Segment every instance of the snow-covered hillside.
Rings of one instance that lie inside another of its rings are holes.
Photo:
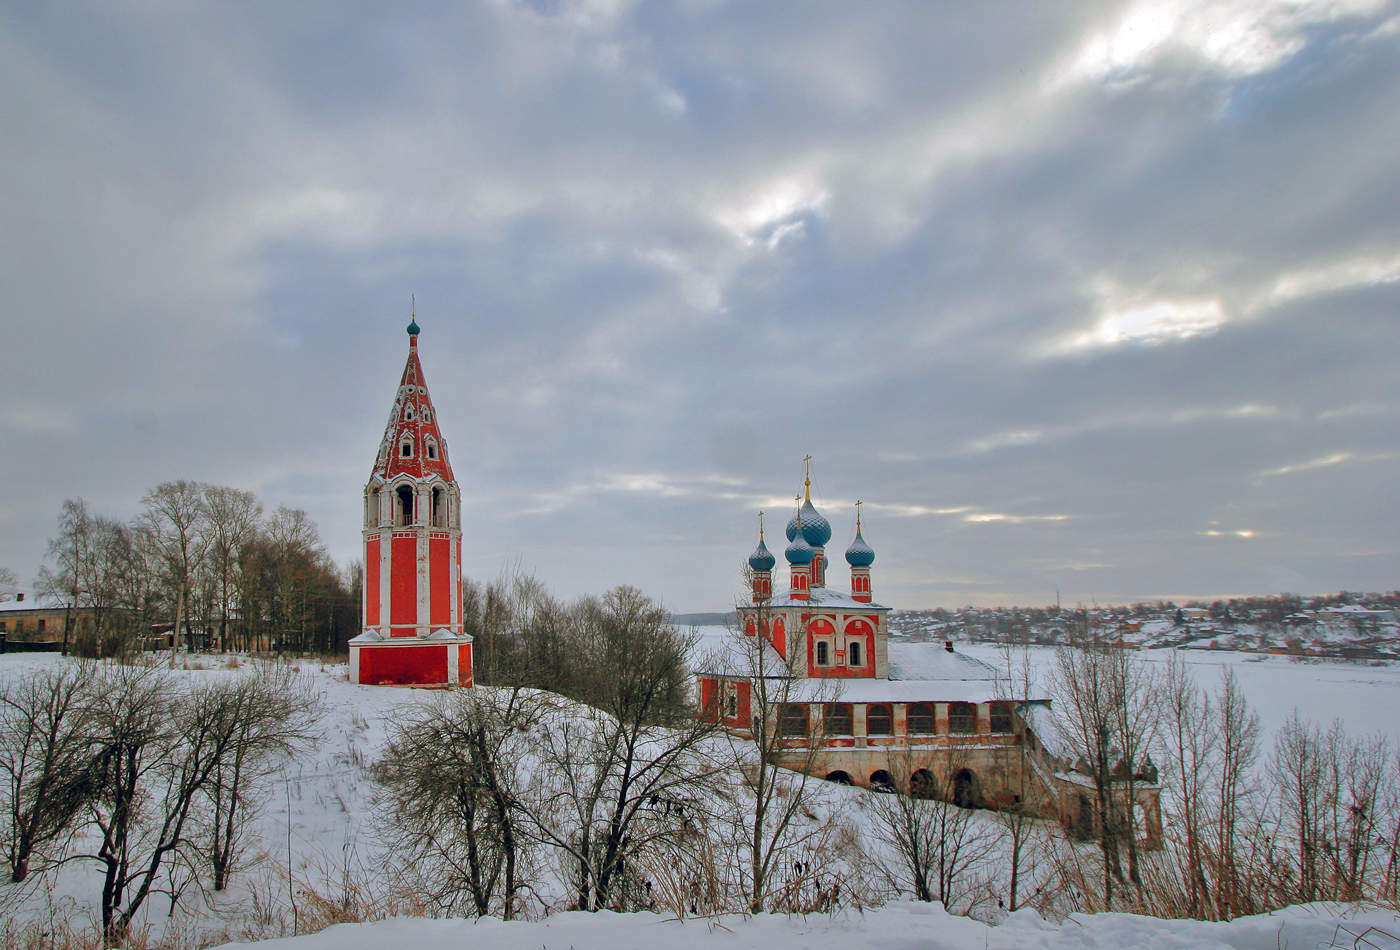
[[[138,930],[189,946],[224,939],[286,935],[334,921],[342,909],[375,915],[411,911],[411,903],[388,904],[383,855],[374,830],[375,790],[368,768],[381,754],[392,724],[410,710],[441,695],[433,691],[356,686],[347,682],[345,665],[302,664],[305,688],[322,696],[321,739],[276,774],[253,834],[250,866],[235,875],[227,893],[185,893],[172,916],[169,900],[153,899]],[[1314,906],[1225,925],[1157,921],[1114,915],[1051,924],[1022,911],[992,927],[964,917],[949,917],[935,906],[900,903],[859,911],[850,899],[835,914],[801,918],[692,920],[682,925],[653,915],[557,914],[535,922],[391,921],[344,927],[268,946],[302,950],[406,946],[427,950],[440,946],[651,947],[764,946],[776,950],[821,944],[860,947],[1039,947],[1228,946],[1237,948],[1330,946],[1339,919],[1352,929],[1372,923],[1400,935],[1395,915],[1378,912],[1357,917],[1339,908]],[[1309,665],[1236,656],[1226,658],[1270,730],[1297,704],[1314,721],[1340,718],[1351,732],[1395,731],[1400,707],[1400,666]],[[42,920],[67,921],[70,932],[92,926],[101,884],[92,863],[67,864],[21,896],[13,885],[0,885],[0,914],[13,925]],[[818,782],[811,811],[801,820],[836,829],[880,859],[870,792]],[[237,660],[192,656],[194,668],[175,674],[194,683],[241,675]],[[52,654],[0,655],[0,683],[44,666],[70,662]],[[967,897],[985,919],[997,919],[995,884]],[[1223,654],[1195,666],[1205,684],[1213,685]],[[540,905],[560,909],[566,902],[545,888]],[[978,812],[976,820],[990,829],[992,818]],[[1153,663],[1165,658],[1149,651],[1143,657]],[[709,640],[724,634],[714,628],[704,632]],[[973,651],[994,662],[994,651]]]
[[[505,946],[546,950],[719,950],[805,950],[818,947],[848,950],[1112,950],[1263,950],[1329,948],[1392,948],[1400,944],[1400,916],[1391,911],[1315,904],[1224,923],[1158,919],[1125,914],[1076,915],[1060,924],[1049,923],[1031,911],[1018,911],[994,925],[947,914],[939,905],[900,902],[862,913],[848,912],[832,916],[732,918],[678,921],[651,914],[565,913],[544,920],[523,922],[400,919],[334,927],[318,934],[255,944],[259,950],[385,950],[390,947],[417,950],[494,950]]]

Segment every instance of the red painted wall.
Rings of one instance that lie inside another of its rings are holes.
[[[450,607],[451,594],[449,576],[451,541],[445,537],[433,537],[429,541],[430,625],[434,628],[449,626],[451,622]]]
[[[447,683],[447,648],[440,645],[427,645],[406,647],[360,648],[360,683],[368,685],[413,685]]]
[[[702,676],[699,680],[700,692],[700,718],[712,722],[717,716],[717,688],[715,679]]]
[[[366,606],[364,622],[365,626],[377,626],[380,621],[380,541],[379,536],[371,536],[366,545],[365,578]]]
[[[396,626],[405,625],[412,627],[417,624],[417,589],[416,566],[417,540],[413,537],[395,537],[392,541],[391,557],[390,608],[390,623]],[[414,635],[414,630],[402,631],[392,631],[394,635]]]

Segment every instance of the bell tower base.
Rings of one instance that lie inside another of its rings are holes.
[[[466,635],[456,636],[443,628],[425,638],[412,637],[386,640],[369,631],[350,640],[350,682],[365,685],[415,686],[444,688],[473,686],[472,669],[472,638]]]

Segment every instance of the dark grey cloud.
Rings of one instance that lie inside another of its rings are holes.
[[[338,561],[357,557],[359,497],[403,357],[407,294],[417,294],[426,371],[468,507],[467,571],[483,577],[518,562],[566,594],[634,582],[684,611],[731,601],[759,506],[781,513],[810,451],[838,562],[863,498],[878,597],[897,605],[1083,600],[1395,586],[1400,262],[1397,114],[1400,12],[1393,4],[1113,3],[951,11],[920,3],[867,8],[561,1],[416,7],[306,5],[33,7],[0,13],[1,280],[9,316],[0,366],[0,427],[13,491],[0,504],[0,563],[31,575],[65,496],[126,516],[155,481],[182,476],[234,484],[312,512]]]

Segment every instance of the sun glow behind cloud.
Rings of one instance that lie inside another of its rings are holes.
[[[1276,68],[1306,47],[1308,30],[1319,24],[1373,14],[1385,8],[1384,0],[1144,0],[1129,7],[1115,23],[1090,35],[1055,76],[1052,85],[1088,80],[1127,84],[1143,78],[1143,74],[1174,58],[1198,64],[1232,79],[1258,74]]]
[[[1151,345],[1182,341],[1214,331],[1226,322],[1227,317],[1219,300],[1163,299],[1147,302],[1102,315],[1091,329],[1070,335],[1062,340],[1053,348],[1062,352],[1106,348],[1131,343]]]

